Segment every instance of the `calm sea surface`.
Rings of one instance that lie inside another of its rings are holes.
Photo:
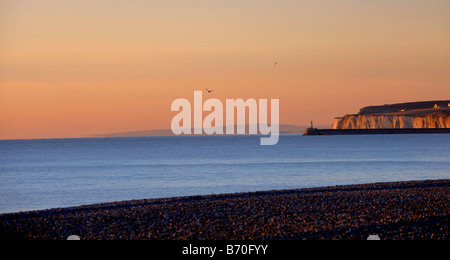
[[[260,136],[193,136],[171,137],[120,138],[28,140],[12,140],[0,141],[0,213],[73,206],[97,203],[136,199],[240,192],[382,182],[450,178],[450,134],[436,135],[378,135],[356,136],[319,136],[281,135],[277,146],[259,146]]]

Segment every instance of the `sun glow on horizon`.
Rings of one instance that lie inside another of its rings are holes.
[[[331,125],[333,118],[348,113],[355,113],[363,106],[413,101],[446,99],[450,98],[450,24],[448,16],[450,2],[445,0],[389,1],[324,0],[320,1],[267,0],[217,1],[198,0],[192,1],[168,1],[44,0],[2,0],[0,6],[0,139],[16,139],[82,137],[98,134],[157,129],[169,129],[173,114],[170,109],[173,99],[190,98],[194,90],[214,89],[210,96],[222,100],[230,98],[280,99],[280,124],[308,125],[312,118],[317,125]]]

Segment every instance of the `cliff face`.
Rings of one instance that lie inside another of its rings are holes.
[[[398,128],[450,128],[450,116],[444,112],[436,112],[425,115],[359,115],[361,114],[353,115],[347,115],[342,118],[336,118],[333,123],[332,129],[375,129]]]
[[[336,118],[333,123],[332,129],[381,129],[404,128],[450,128],[450,100],[440,100],[438,101],[430,101],[403,103],[379,106],[373,106],[362,108],[358,114],[352,115],[347,115],[341,118]]]

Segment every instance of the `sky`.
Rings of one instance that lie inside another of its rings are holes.
[[[203,96],[224,100],[228,98],[280,99],[280,124],[307,125],[313,119],[316,125],[331,125],[334,117],[357,112],[364,106],[428,100],[450,99],[450,1],[444,0],[192,0],[0,0],[0,139],[69,138],[119,132],[161,129],[170,129],[171,120],[177,114],[171,111],[171,104],[175,99],[184,98],[193,100],[194,90],[215,89],[213,93]]]

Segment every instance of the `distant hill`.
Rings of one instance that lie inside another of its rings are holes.
[[[173,135],[172,131],[170,130],[145,130],[143,131],[138,131],[122,132],[105,134],[95,135],[89,136],[92,137],[135,137],[154,136],[168,136]]]
[[[156,136],[171,136],[173,135],[172,131],[170,129],[166,130],[155,130],[133,131],[129,132],[109,133],[107,134],[93,135],[89,137],[135,137]],[[280,125],[280,133],[303,133],[308,126],[285,125],[284,125]],[[324,126],[324,128],[329,128],[329,126]],[[246,128],[248,132],[248,125]]]

